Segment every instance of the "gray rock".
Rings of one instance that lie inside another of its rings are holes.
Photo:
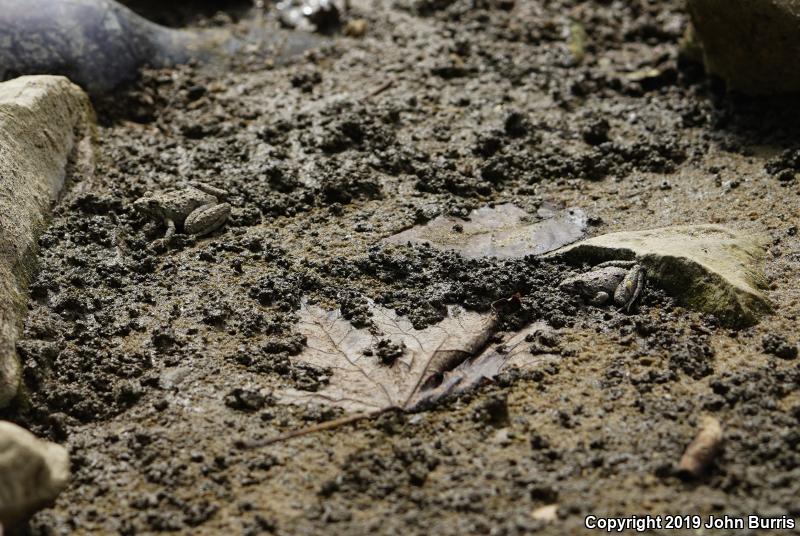
[[[548,255],[575,264],[589,263],[594,264],[611,260],[636,260],[647,268],[649,281],[661,287],[687,307],[717,316],[726,325],[738,327],[752,325],[771,310],[770,302],[761,291],[767,284],[760,268],[764,255],[765,238],[736,232],[718,225],[695,225],[670,227],[650,230],[614,233],[591,238],[563,248]]]
[[[262,24],[254,24],[246,39],[225,29],[186,30],[169,28],[151,22],[114,0],[0,0],[0,79],[6,79],[21,75],[45,74],[64,75],[93,95],[108,94],[122,84],[135,80],[143,66],[161,68],[184,64],[193,59],[225,69],[231,56],[242,53],[245,47],[261,50],[264,55],[279,63],[319,45],[322,41],[297,32],[277,32]]]
[[[800,91],[800,13],[800,0],[688,0],[687,5],[697,38],[702,46],[704,60],[708,71],[724,79],[730,89],[752,94],[786,93]]]
[[[39,509],[52,502],[67,485],[70,477],[69,458],[67,451],[63,447],[37,438],[25,430],[11,423],[0,421],[0,527],[10,525],[23,520]]]
[[[15,345],[26,309],[26,293],[36,255],[38,237],[45,226],[51,205],[62,189],[67,161],[74,161],[77,173],[91,169],[92,154],[91,150],[92,112],[88,97],[64,77],[36,76],[20,78],[0,84],[0,200],[0,408],[5,407],[16,394],[19,382],[20,370]]]
[[[156,67],[165,67],[187,62],[190,58],[198,56],[204,41],[200,34],[166,28],[150,22],[119,3],[109,0],[0,0],[0,67],[0,74],[6,79],[6,73],[25,74],[57,74],[66,76],[92,93],[108,92],[122,83],[135,79],[140,68],[146,64]]]

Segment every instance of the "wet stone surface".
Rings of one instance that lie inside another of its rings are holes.
[[[42,252],[19,352],[29,401],[1,415],[69,446],[74,478],[55,506],[31,521],[33,534],[108,533],[261,534],[523,534],[539,529],[555,535],[582,526],[584,516],[639,512],[800,515],[799,360],[789,355],[800,310],[797,182],[778,179],[765,168],[795,169],[782,151],[796,149],[798,118],[775,104],[721,97],[694,67],[677,63],[677,46],[687,19],[678,2],[640,3],[416,1],[399,0],[382,8],[355,1],[350,16],[368,20],[367,34],[359,40],[344,37],[288,66],[274,66],[244,53],[229,70],[214,75],[196,68],[146,72],[143,81],[97,106],[101,124],[98,170],[92,188],[71,187],[40,242]],[[629,314],[559,291],[560,281],[588,270],[532,258],[470,260],[423,245],[384,244],[383,239],[441,216],[460,218],[489,203],[513,203],[530,214],[576,206],[587,213],[590,235],[707,222],[766,233],[769,238],[764,266],[775,313],[748,329],[730,330],[713,317],[686,310],[657,286],[649,286]],[[505,370],[489,386],[443,400],[424,413],[385,413],[378,418],[254,450],[238,449],[239,440],[272,436],[341,417],[337,408],[277,404],[274,393],[289,389],[324,392],[332,371],[294,359],[306,346],[296,327],[303,298],[338,312],[357,329],[372,327],[369,300],[408,318],[416,330],[441,322],[450,303],[478,312],[502,311],[500,330],[514,333],[533,320],[549,325],[546,337],[532,335],[528,345],[553,355],[529,368]],[[232,210],[224,226],[204,238],[178,232],[165,249],[153,245],[165,232],[164,224],[135,211],[134,203],[148,192],[169,191],[194,180],[225,190]],[[721,422],[725,443],[699,482],[682,479],[677,464],[707,412]],[[580,62],[566,36],[577,22],[587,36]],[[532,512],[556,502],[559,521],[551,526]]]

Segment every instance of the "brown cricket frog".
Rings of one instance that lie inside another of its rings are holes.
[[[169,241],[179,227],[186,233],[198,236],[203,236],[220,228],[227,220],[231,212],[231,205],[224,201],[227,196],[227,192],[203,183],[193,182],[184,188],[165,192],[153,193],[148,193],[133,204],[136,210],[152,218],[162,220],[167,229],[163,242]]]
[[[609,261],[593,267],[590,271],[563,280],[559,286],[560,290],[572,294],[578,294],[593,305],[603,305],[613,298],[614,304],[627,312],[640,297],[645,286],[646,274],[646,269],[634,261]]]

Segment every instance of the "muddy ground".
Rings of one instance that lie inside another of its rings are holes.
[[[274,65],[255,52],[244,53],[224,69],[183,68],[146,74],[141,83],[97,104],[100,123],[96,176],[75,176],[45,235],[20,352],[25,366],[26,401],[2,415],[70,447],[75,479],[53,508],[39,513],[29,525],[32,534],[473,534],[582,533],[583,517],[656,513],[800,515],[800,360],[774,349],[785,339],[795,345],[800,308],[799,157],[782,151],[798,146],[797,102],[733,97],[677,53],[687,20],[679,1],[356,0],[349,17],[368,21],[363,39],[334,33],[328,45],[287,65]],[[556,289],[567,268],[533,259],[468,261],[423,247],[381,245],[380,239],[442,214],[465,215],[472,207],[512,201],[535,215],[541,206],[579,206],[590,215],[590,235],[676,224],[721,223],[741,230],[766,232],[771,240],[765,268],[776,313],[753,328],[730,331],[713,318],[682,309],[655,287],[632,314],[584,304]],[[528,371],[508,371],[495,383],[417,414],[393,414],[258,449],[242,449],[240,444],[337,418],[337,410],[277,405],[270,393],[290,386],[310,390],[324,385],[330,372],[292,361],[304,346],[293,325],[303,296],[363,322],[368,298],[409,316],[419,328],[437,322],[450,302],[478,311],[519,292],[522,308],[503,318],[508,331],[540,319],[557,329],[556,360]],[[206,239],[180,235],[165,249],[154,244],[165,228],[133,211],[133,202],[147,192],[165,190],[196,179],[228,190],[234,211],[226,227]],[[686,479],[674,469],[703,414],[714,414],[724,426],[725,447],[702,478]],[[531,513],[557,503],[559,521],[549,524]],[[217,16],[200,24],[231,25],[233,20]]]

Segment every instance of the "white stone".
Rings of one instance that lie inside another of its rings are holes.
[[[39,439],[27,431],[11,423],[0,421],[0,525],[8,526],[23,520],[39,509],[52,502],[67,485],[70,477],[69,457],[66,449],[61,446]]]

